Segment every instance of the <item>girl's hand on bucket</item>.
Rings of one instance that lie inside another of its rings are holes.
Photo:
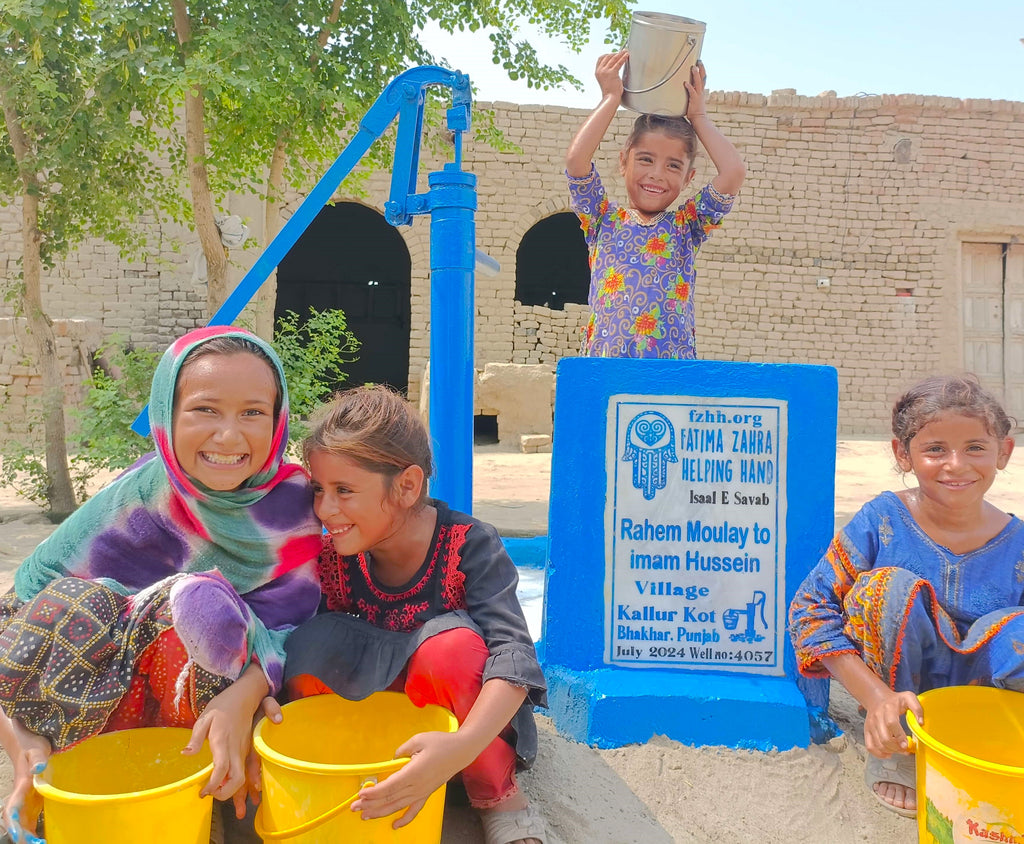
[[[684,85],[688,94],[687,110],[685,116],[690,121],[702,116],[706,116],[705,88],[706,78],[706,69],[700,60],[691,68],[690,80],[684,80]]]
[[[266,717],[275,724],[280,724],[283,719],[283,713],[280,703],[272,696],[268,695],[263,698],[256,720],[259,720],[260,710],[265,718]]]
[[[240,820],[244,818],[247,812],[247,800],[255,806],[259,805],[261,797],[261,766],[259,757],[255,750],[250,750],[246,763],[246,774],[245,783],[231,796],[236,818]]]
[[[924,714],[919,699],[912,691],[897,692],[888,689],[873,705],[867,707],[864,730],[865,744],[868,751],[879,758],[888,758],[894,753],[913,753],[901,719],[908,711],[912,711],[919,721],[923,721]]]
[[[219,800],[228,800],[246,784],[246,761],[252,745],[253,717],[268,694],[269,687],[261,669],[254,661],[244,670],[239,678],[212,699],[196,721],[190,740],[182,752],[187,755],[197,753],[204,742],[208,740],[214,766],[210,779],[200,792],[201,796],[211,795]]]
[[[12,792],[3,804],[3,821],[13,842],[31,842],[40,841],[34,835],[37,819],[42,809],[42,799],[35,790],[33,778],[45,770],[51,750],[49,740],[28,731],[18,721],[8,721],[12,729],[16,749],[8,751],[14,770],[14,780]]]
[[[188,755],[197,754],[206,740],[209,744],[214,766],[209,780],[199,794],[203,797],[210,795],[219,800],[227,800],[246,784],[246,760],[251,743],[251,714],[231,708],[223,698],[230,688],[211,701],[196,722],[189,741],[181,753]]]
[[[8,835],[13,844],[46,844],[45,839],[39,838],[33,834],[35,828],[35,824],[32,825],[32,832],[21,827],[19,819],[20,812],[15,808],[10,814],[9,818],[5,815],[7,830]]]
[[[245,818],[247,798],[253,805],[259,805],[261,797],[261,758],[255,748],[250,744],[245,764],[246,778],[244,785],[232,796],[237,819]],[[268,695],[264,697],[253,719],[253,729],[259,720],[265,717],[277,725],[283,721],[283,713],[279,702],[272,696]]]
[[[617,97],[621,99],[624,89],[621,72],[628,58],[628,51],[624,50],[614,53],[602,55],[597,61],[595,73],[595,77],[601,89],[602,97],[609,96]]]
[[[473,761],[477,755],[457,733],[427,732],[415,735],[396,750],[395,757],[410,756],[410,762],[378,784],[361,789],[358,797],[351,807],[352,811],[360,811],[364,819],[384,817],[407,807],[407,811],[392,825],[396,829],[409,823],[414,819],[430,795]]]

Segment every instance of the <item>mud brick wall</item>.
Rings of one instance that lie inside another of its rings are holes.
[[[961,243],[973,241],[1011,243],[1024,237],[1024,103],[901,95],[802,97],[786,89],[770,95],[715,91],[708,108],[719,128],[738,145],[749,175],[733,212],[700,252],[696,295],[699,355],[708,359],[830,364],[840,371],[840,432],[845,435],[885,435],[887,403],[912,378],[963,367]],[[476,362],[555,364],[560,357],[577,354],[586,307],[555,310],[520,304],[515,297],[516,252],[525,233],[541,219],[568,210],[563,164],[564,150],[587,110],[492,103],[495,123],[518,148],[500,152],[473,140],[465,142],[464,165],[478,176],[477,246],[502,263],[497,275],[476,274]],[[156,237],[151,252],[128,262],[106,243],[86,243],[44,281],[44,299],[52,317],[97,320],[104,334],[117,332],[155,347],[203,321],[204,290],[194,276],[195,235],[151,222]],[[400,230],[412,256],[409,397],[417,399],[429,350],[429,220],[421,218]],[[612,196],[623,197],[616,159],[634,116],[621,110],[597,155],[597,164]],[[0,270],[11,280],[18,273],[18,208],[0,207]],[[254,197],[233,197],[224,210],[245,217],[253,237],[261,238],[262,209]],[[366,182],[367,194],[349,198],[383,211],[390,174],[375,173]],[[233,273],[240,279],[259,251],[232,251]],[[713,167],[702,152],[694,188],[713,177]],[[18,413],[13,397],[3,411],[4,420]],[[0,305],[0,317],[13,315],[8,305]],[[11,377],[5,357],[0,378]]]

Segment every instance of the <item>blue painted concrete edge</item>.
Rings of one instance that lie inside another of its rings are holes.
[[[646,669],[641,673],[615,668],[578,672],[549,664],[545,666],[549,700],[548,712],[561,733],[574,740],[604,749],[648,741],[658,734],[691,746],[713,745],[763,751],[807,747],[814,738],[806,701],[793,683],[784,677],[710,675]],[[633,675],[624,682],[623,674]]]
[[[548,553],[548,535],[542,535],[533,537],[508,537],[502,536],[501,540],[513,562],[518,567],[543,569],[546,565]]]

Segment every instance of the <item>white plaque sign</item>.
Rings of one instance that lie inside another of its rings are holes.
[[[782,675],[785,628],[785,561],[787,404],[786,400],[613,395],[608,406],[605,604],[607,608],[604,662],[615,666],[691,668]]]

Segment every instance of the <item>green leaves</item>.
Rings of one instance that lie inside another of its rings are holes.
[[[546,89],[567,82],[579,87],[580,83],[563,64],[550,62],[547,56],[540,55],[523,33],[533,30],[563,42],[568,50],[578,52],[589,40],[593,21],[608,19],[611,30],[607,40],[622,44],[628,32],[631,16],[628,0],[460,0],[411,0],[410,9],[414,20],[431,19],[447,32],[464,31],[485,31],[490,44],[492,62],[502,67],[511,79],[525,81],[529,87]]]
[[[291,440],[299,440],[305,436],[306,428],[303,421],[317,405],[334,391],[341,388],[346,377],[343,365],[355,361],[361,344],[348,328],[345,313],[337,309],[320,311],[310,307],[308,317],[300,322],[299,314],[289,311],[278,320],[274,335],[274,346],[282,360],[288,386],[292,417],[290,433]]]
[[[186,169],[179,109],[187,91],[200,90],[206,99],[206,165],[215,202],[233,191],[261,191],[272,149],[285,137],[288,182],[299,191],[342,150],[344,128],[356,122],[391,79],[411,65],[449,62],[426,51],[417,37],[429,19],[448,31],[474,31],[510,77],[540,88],[576,81],[564,65],[540,54],[522,33],[527,28],[558,37],[573,51],[586,43],[593,20],[605,17],[623,38],[630,22],[626,0],[363,0],[196,0],[187,5],[192,38],[184,50],[174,35],[172,0],[6,0],[0,16],[0,96],[12,107],[29,146],[16,157],[8,132],[0,131],[0,195],[5,201],[31,189],[41,196],[42,258],[49,267],[87,235],[108,238],[129,252],[141,245],[129,222],[151,212],[181,220],[192,215],[182,199]],[[173,172],[161,172],[152,161],[170,160]],[[388,154],[374,149],[370,158],[385,162]]]
[[[6,119],[0,124],[0,205],[18,202],[32,215],[29,225],[40,233],[39,258],[50,269],[87,237],[106,239],[128,257],[146,248],[145,230],[134,224],[139,219],[194,220],[185,175],[195,170],[186,148],[182,107],[188,95],[201,94],[204,107],[195,129],[204,144],[192,148],[205,166],[212,203],[218,206],[231,191],[280,198],[288,185],[302,193],[343,149],[346,136],[391,80],[408,67],[425,64],[453,65],[446,56],[433,57],[418,41],[430,19],[446,30],[475,32],[510,77],[541,88],[576,81],[564,66],[539,53],[523,33],[533,28],[577,51],[587,40],[593,20],[607,18],[621,44],[630,21],[625,0],[210,0],[0,0],[0,99]],[[280,328],[279,341],[294,361],[293,405],[300,414],[344,378],[342,367],[359,349],[341,314],[327,312],[310,316],[314,331],[293,321]],[[98,430],[84,429],[91,454],[129,456],[101,437],[127,409],[118,391],[124,386],[96,378],[96,406],[87,412],[102,422]],[[41,301],[39,264],[29,246],[22,257],[24,284],[9,288],[18,306]],[[389,167],[392,147],[377,143],[345,187],[354,191],[369,170]],[[510,146],[485,113],[475,126],[476,136],[507,150]],[[266,181],[274,149],[284,149],[284,183]],[[429,94],[425,125],[440,126],[444,111],[437,92]],[[426,144],[439,143],[440,133],[426,132]],[[25,453],[10,465],[29,465]]]
[[[10,0],[0,18],[0,34],[7,47],[0,54],[0,96],[8,113],[0,137],[0,196],[6,201],[22,195],[39,197],[40,258],[50,268],[85,237],[97,235],[127,249],[137,248],[141,238],[130,222],[154,208],[165,193],[148,153],[155,145],[153,102],[146,91],[128,84],[140,74],[145,60],[145,38],[116,17],[116,6],[95,15],[93,2],[68,3],[64,0]]]
[[[87,392],[83,406],[69,412],[77,427],[75,438],[78,444],[78,452],[73,460],[78,472],[91,477],[101,470],[116,470],[128,467],[153,447],[151,441],[136,434],[129,428],[139,411],[148,401],[153,373],[160,358],[161,353],[131,346],[115,337],[96,353],[99,362],[87,383]]]

